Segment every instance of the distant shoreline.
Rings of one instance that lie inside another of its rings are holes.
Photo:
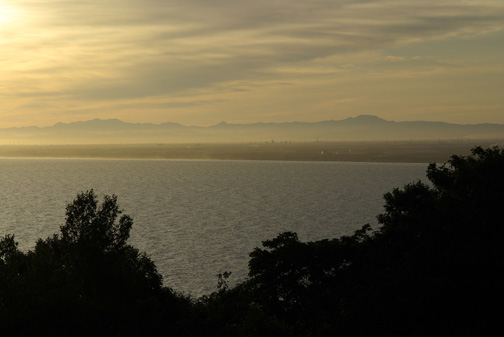
[[[348,142],[310,142],[305,143],[283,142],[250,143],[236,144],[213,144],[209,143],[189,144],[132,144],[90,145],[0,145],[0,158],[83,158],[136,159],[170,159],[245,160],[307,161],[377,162],[444,163],[454,154],[461,155],[468,155],[474,146],[488,147],[497,145],[495,140],[451,140],[449,141],[428,141]]]

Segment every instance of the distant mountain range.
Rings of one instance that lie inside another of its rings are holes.
[[[176,123],[153,124],[149,123],[127,123],[117,119],[95,119],[87,121],[68,123],[60,123],[47,127],[0,128],[0,144],[45,144],[152,143],[248,142],[282,142],[289,141],[300,142],[323,141],[356,141],[419,140],[440,139],[444,140],[470,138],[477,139],[504,138],[504,124],[453,124],[441,122],[430,122],[424,121],[402,122],[388,121],[376,116],[368,115],[361,115],[341,120],[330,120],[312,123],[306,122],[231,124],[224,122],[209,127],[187,126]]]

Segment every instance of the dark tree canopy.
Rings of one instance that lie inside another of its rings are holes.
[[[499,324],[501,311],[497,309],[504,298],[504,246],[501,242],[504,220],[502,209],[504,202],[504,151],[497,148],[485,149],[476,147],[469,156],[454,156],[444,165],[430,164],[426,173],[431,183],[414,182],[385,194],[384,212],[378,216],[380,227],[372,232],[368,224],[353,234],[336,239],[302,243],[295,233],[287,232],[263,243],[263,248],[257,248],[250,254],[249,279],[236,287],[216,297],[235,311],[242,313],[240,319],[226,316],[227,323],[242,327],[233,331],[242,335],[252,335],[257,325],[255,317],[269,317],[268,324],[262,324],[262,334],[275,335],[278,331],[287,336],[422,336],[443,335],[452,336],[489,334]]]
[[[350,236],[311,242],[301,242],[296,233],[286,232],[263,242],[263,246],[250,252],[249,278],[231,288],[228,283],[229,272],[219,274],[218,291],[196,300],[174,293],[162,284],[162,280],[152,260],[127,243],[133,220],[120,212],[116,196],[105,196],[101,204],[93,191],[82,193],[67,207],[66,222],[61,228],[61,234],[37,241],[34,251],[20,252],[13,235],[0,237],[0,333],[6,336],[139,336],[341,336],[466,336],[492,335],[501,323],[501,304],[504,299],[504,246],[501,242],[504,228],[504,151],[498,148],[484,149],[476,147],[469,156],[454,156],[444,165],[430,164],[426,170],[430,183],[414,182],[385,194],[384,212],[378,216],[380,227],[373,231],[367,224]]]
[[[93,190],[81,194],[67,207],[66,222],[61,228],[61,235],[54,235],[44,240],[38,240],[33,251],[25,253],[19,251],[13,236],[8,235],[0,240],[0,319],[3,335],[31,336],[35,334],[53,336],[132,336],[161,330],[162,325],[169,327],[177,297],[168,288],[162,288],[162,279],[151,259],[127,243],[133,221],[118,208],[116,196],[105,196],[101,204]],[[159,319],[161,314],[170,318]]]
[[[126,246],[126,242],[130,235],[130,231],[134,221],[128,216],[123,214],[117,222],[118,216],[122,213],[117,204],[117,198],[115,195],[109,196],[105,196],[103,202],[99,206],[96,194],[92,190],[85,193],[80,193],[73,202],[66,207],[66,221],[65,225],[61,227],[61,238],[63,242],[71,244],[78,243],[91,243],[104,252],[118,251]]]

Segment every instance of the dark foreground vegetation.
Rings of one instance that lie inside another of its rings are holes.
[[[504,246],[502,242],[504,227],[504,151],[497,148],[483,149],[478,147],[468,156],[453,156],[446,166],[428,165],[427,174],[432,186],[415,182],[385,194],[385,212],[378,217],[381,227],[373,231],[367,224],[350,236],[313,242],[300,242],[295,233],[287,232],[265,242],[250,254],[248,279],[232,288],[227,285],[228,272],[220,275],[218,291],[199,299],[188,298],[164,286],[154,264],[148,257],[127,243],[132,220],[120,212],[115,197],[106,197],[100,204],[92,191],[80,194],[67,208],[67,218],[59,234],[38,241],[33,251],[20,252],[12,235],[6,235],[0,241],[0,327],[2,336],[328,336],[438,336],[493,335],[501,325],[504,288]]]

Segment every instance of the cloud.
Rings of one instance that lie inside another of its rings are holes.
[[[203,89],[222,91],[222,84],[243,81],[260,84],[273,81],[292,83],[301,76],[315,78],[344,72],[375,71],[385,67],[384,63],[401,63],[413,67],[426,62],[413,56],[389,55],[390,49],[442,40],[472,37],[504,29],[504,4],[500,1],[482,1],[426,0],[421,1],[289,0],[136,0],[28,1],[18,0],[16,4],[19,20],[2,28],[3,40],[0,47],[0,86],[11,97],[43,96],[58,93],[74,102],[83,102],[180,95]],[[434,54],[428,62],[441,66]]]

